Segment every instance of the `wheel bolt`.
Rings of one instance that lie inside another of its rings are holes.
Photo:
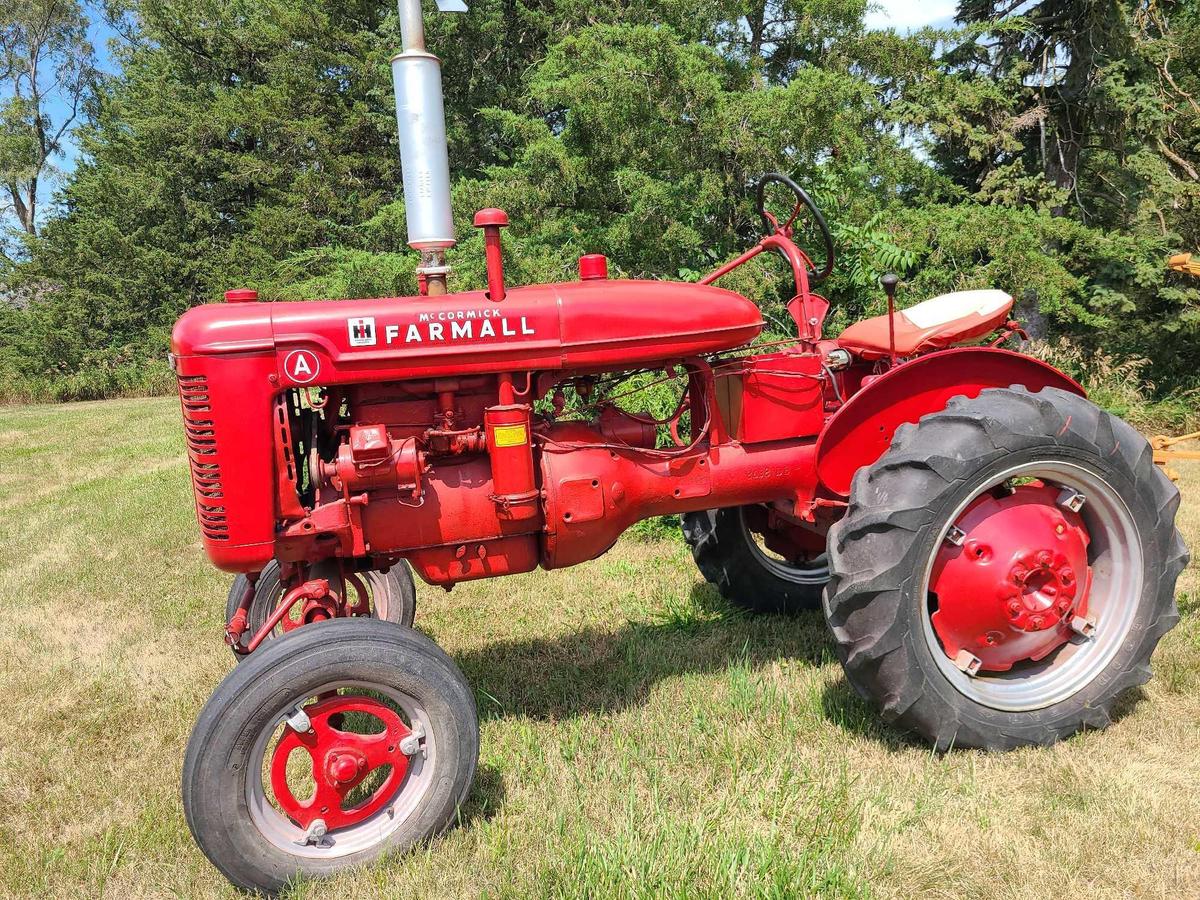
[[[1030,623],[1031,627],[1036,630],[1041,630],[1044,625],[1044,618],[1039,615],[1031,616]]]

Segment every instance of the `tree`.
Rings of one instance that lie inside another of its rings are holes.
[[[78,0],[7,0],[0,11],[0,181],[5,195],[0,212],[13,211],[21,229],[29,235],[37,234],[40,194],[47,176],[53,174],[52,159],[61,152],[63,138],[76,119],[95,79],[94,51],[87,37],[87,20]]]
[[[952,38],[942,61],[944,71],[953,76],[947,87],[955,95],[946,105],[957,125],[944,118],[938,160],[970,188],[1005,201],[1045,203],[1055,216],[1069,215],[1104,227],[1127,227],[1152,211],[1163,234],[1186,222],[1165,213],[1181,199],[1190,207],[1200,180],[1200,160],[1196,142],[1200,108],[1194,96],[1196,5],[1168,0],[1036,0],[962,0],[956,17],[968,30]],[[928,93],[916,102],[930,109]]]

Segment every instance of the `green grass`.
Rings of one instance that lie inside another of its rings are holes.
[[[1107,732],[1084,734],[1046,751],[934,753],[883,724],[845,683],[819,617],[749,619],[733,615],[700,579],[683,545],[651,532],[578,569],[463,585],[450,594],[420,585],[417,625],[450,651],[475,686],[483,729],[479,779],[460,826],[419,851],[321,885],[298,885],[295,897],[780,897],[813,896],[1183,897],[1200,895],[1200,575],[1194,563],[1180,583],[1183,620],[1155,655],[1155,678]],[[227,578],[205,563],[195,528],[174,399],[0,409],[0,684],[0,897],[235,897],[189,839],[177,791],[183,749],[198,708],[232,665],[220,632]],[[1179,463],[1185,499],[1180,521],[1190,541],[1200,536],[1200,463]]]

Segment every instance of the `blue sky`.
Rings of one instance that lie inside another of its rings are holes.
[[[865,21],[868,28],[877,29],[894,28],[899,31],[904,32],[928,26],[944,27],[950,25],[957,7],[957,0],[873,0],[873,4],[876,8],[868,12]]]

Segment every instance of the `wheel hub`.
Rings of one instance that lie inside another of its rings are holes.
[[[299,826],[306,830],[319,819],[330,830],[358,824],[381,810],[398,793],[409,767],[409,759],[400,744],[413,733],[392,708],[370,697],[337,695],[303,708],[309,724],[307,731],[297,731],[290,723],[285,728],[270,758],[270,783],[280,810]],[[312,779],[316,787],[311,797],[300,801],[288,782],[287,761],[298,748],[310,756]],[[349,713],[364,714],[384,726],[382,731],[366,734],[343,730]],[[372,773],[386,765],[391,768],[371,794],[351,803],[351,795]]]
[[[350,752],[342,753],[330,753],[327,765],[328,774],[331,782],[342,784],[350,783],[366,765],[366,758],[362,754]]]
[[[930,591],[937,596],[937,608],[930,620],[946,654],[953,659],[978,659],[977,670],[1004,672],[1020,661],[1042,659],[1071,638],[1074,617],[1087,615],[1089,533],[1076,507],[1060,502],[1062,490],[1035,480],[1017,487],[1002,498],[986,493],[972,503],[951,529],[951,535],[939,550],[930,578]]]
[[[1030,550],[1021,556],[1009,572],[1010,580],[1019,591],[1006,602],[1007,612],[1012,626],[1026,632],[1035,632],[1054,628],[1071,612],[1078,587],[1069,560],[1064,552],[1036,551]]]

